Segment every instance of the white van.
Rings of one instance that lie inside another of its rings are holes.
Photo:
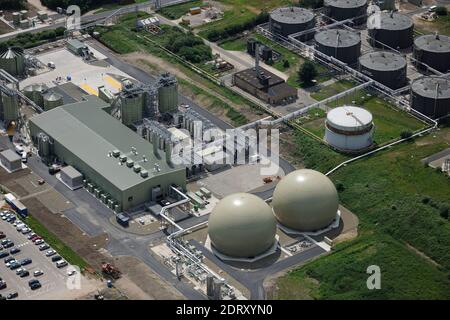
[[[66,261],[62,260],[56,262],[56,267],[58,268],[62,268],[68,265],[68,263]]]
[[[15,145],[15,150],[17,154],[21,155],[24,153],[24,149],[23,146],[19,144],[20,145]]]
[[[27,163],[27,159],[28,157],[26,152],[24,151],[21,156],[21,159],[22,163]]]

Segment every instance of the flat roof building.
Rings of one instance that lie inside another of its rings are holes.
[[[185,168],[171,164],[165,156],[158,156],[154,154],[152,144],[121,123],[103,109],[110,107],[107,103],[95,96],[87,96],[84,101],[62,106],[32,117],[29,122],[31,136],[35,144],[39,145],[39,138],[44,134],[48,136],[52,142],[52,157],[67,165],[71,165],[82,174],[89,184],[88,189],[99,189],[98,196],[108,203],[114,202],[114,209],[119,210],[125,210],[142,204],[148,201],[154,201],[160,199],[153,199],[154,195],[161,197],[167,194],[172,184],[185,188]]]
[[[259,67],[257,72],[256,68],[252,68],[241,71],[234,74],[233,79],[234,84],[241,89],[266,102],[272,105],[283,105],[295,102],[298,97],[296,89],[286,84],[284,80],[276,75],[260,67]]]
[[[22,169],[22,165],[21,158],[17,153],[9,149],[8,149],[1,152],[0,153],[0,160],[1,164],[11,172],[13,172]]]

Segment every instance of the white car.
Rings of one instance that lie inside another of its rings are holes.
[[[9,268],[12,264],[17,263],[19,262],[16,260],[11,260],[10,262],[6,263],[6,267]]]
[[[35,241],[34,244],[36,245],[40,245],[44,243],[44,240],[43,239],[39,239]]]
[[[33,272],[34,277],[36,277],[40,276],[44,274],[42,270],[37,270]]]
[[[26,234],[31,232],[31,229],[27,228],[23,228],[21,231],[22,234]]]
[[[56,251],[54,250],[47,250],[45,255],[48,257],[52,256],[56,254]]]
[[[72,270],[68,270],[67,273],[68,276],[72,276],[76,274],[76,270],[70,269]]]

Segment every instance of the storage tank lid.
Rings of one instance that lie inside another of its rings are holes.
[[[413,27],[413,22],[411,18],[405,15],[397,13],[391,12],[380,12],[382,13],[377,13],[370,16],[367,21],[367,27],[370,29],[396,30],[401,30],[408,29]]]
[[[423,77],[418,79],[414,81],[411,87],[413,92],[425,97],[435,99],[436,97],[439,99],[450,99],[450,80],[442,77],[433,76],[431,77]]]
[[[359,61],[361,65],[369,69],[380,71],[387,71],[398,70],[406,67],[406,60],[400,55],[392,52],[384,51],[377,51],[375,52],[371,52],[364,55],[359,58]]]
[[[281,23],[290,24],[299,24],[308,22],[314,19],[314,14],[309,10],[303,8],[297,7],[286,7],[282,8],[278,8],[272,11],[270,15],[271,19]]]
[[[334,29],[330,30],[325,30],[315,34],[315,41],[323,45],[334,47],[350,47],[356,45],[361,42],[360,35],[357,33],[351,31],[338,29]]]
[[[3,59],[14,59],[20,56],[23,56],[23,49],[19,47],[10,47],[5,49],[0,52],[0,58]]]
[[[441,35],[435,34],[437,35],[424,35],[419,37],[415,39],[414,43],[416,48],[423,50],[434,52],[443,53],[450,53],[450,36]]]
[[[367,4],[367,0],[325,0],[324,2],[325,6],[329,6],[341,8],[350,8],[361,7]]]
[[[63,99],[62,95],[59,94],[54,92],[49,92],[44,95],[44,100],[49,101],[59,101]]]
[[[343,107],[338,107],[331,110],[327,113],[327,123],[334,128],[345,131],[355,131],[363,129],[371,125],[373,120],[372,114],[368,111],[362,108],[353,106],[341,106]]]

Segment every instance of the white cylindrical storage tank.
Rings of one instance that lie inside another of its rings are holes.
[[[325,126],[325,135],[324,139],[333,147],[339,150],[352,152],[362,150],[370,147],[373,143],[373,134],[374,128],[372,115],[368,110],[353,106],[342,106],[331,110],[328,112]]]
[[[276,221],[269,206],[260,198],[252,194],[246,193],[235,193],[227,196],[220,201],[214,208],[209,218],[208,227],[208,233],[213,247],[220,253],[231,257],[240,258],[254,258],[266,252],[274,245],[276,230]]]

